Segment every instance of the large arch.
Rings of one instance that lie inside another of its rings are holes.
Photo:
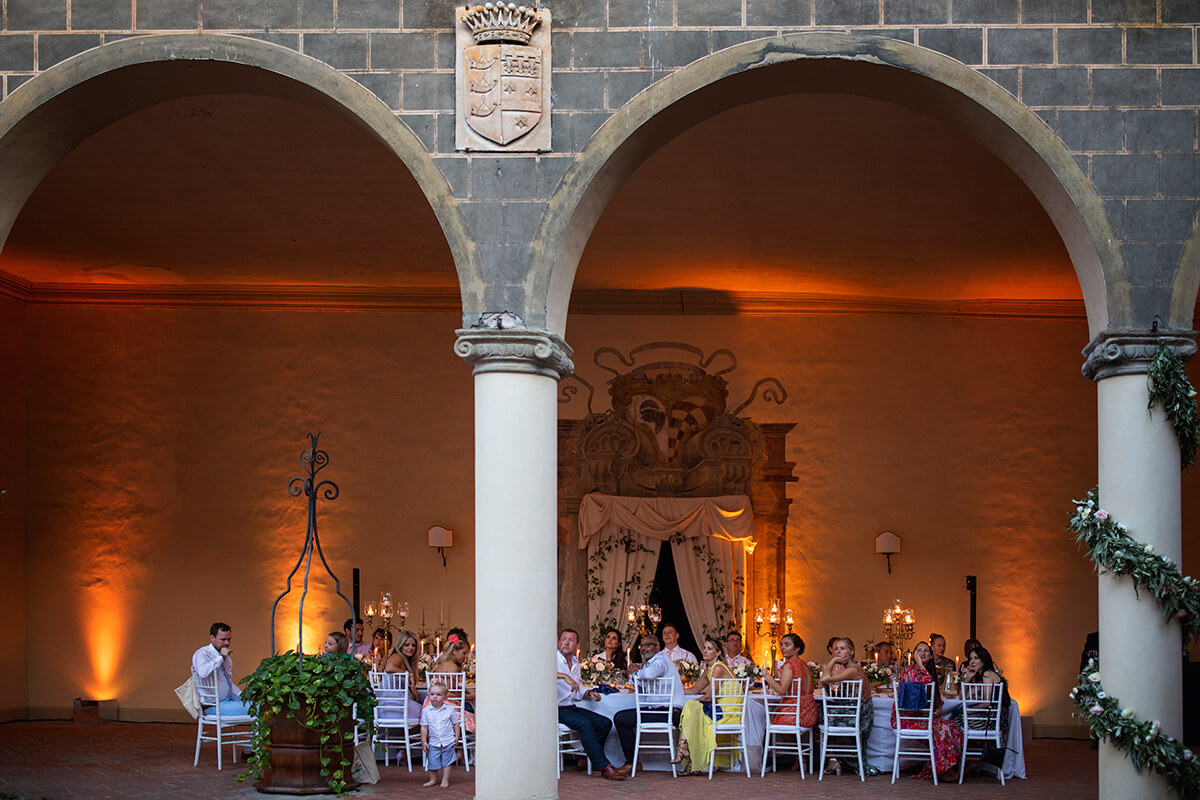
[[[477,252],[462,212],[447,182],[418,138],[371,91],[323,62],[270,43],[241,36],[202,34],[140,36],[89,50],[50,68],[22,85],[4,101],[0,125],[0,207],[0,250],[26,201],[49,171],[74,147],[104,127],[136,111],[164,101],[199,94],[229,91],[279,97],[314,106],[340,117],[379,141],[400,159],[413,176],[437,218],[455,262],[464,309],[477,307],[482,303],[483,283]]]
[[[1171,329],[1188,330],[1193,329],[1193,321],[1196,315],[1197,295],[1200,290],[1200,221],[1193,225],[1191,234],[1183,249],[1173,284],[1170,305],[1170,319],[1166,321],[1166,327]]]
[[[563,335],[576,269],[593,227],[617,189],[654,151],[690,126],[723,110],[782,93],[832,92],[861,95],[900,104],[945,122],[993,152],[1027,185],[1047,213],[1064,241],[1080,282],[1092,337],[1107,328],[1130,326],[1130,291],[1121,254],[1101,199],[1065,144],[1036,116],[997,84],[974,70],[939,53],[891,39],[858,34],[802,33],[744,43],[708,56],[672,74],[640,94],[602,126],[557,187],[534,243],[525,291],[529,310],[545,311],[541,321],[549,331]]]

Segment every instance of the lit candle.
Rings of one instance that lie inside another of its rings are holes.
[[[955,659],[955,670],[957,671],[959,670],[960,662],[960,657],[956,656]]]

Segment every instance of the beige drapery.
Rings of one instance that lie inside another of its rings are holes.
[[[589,550],[589,615],[592,625],[617,623],[622,630],[628,630],[624,612],[628,605],[637,605],[649,590],[662,542],[670,541],[683,604],[698,643],[705,635],[722,632],[732,624],[740,629],[744,616],[745,556],[754,551],[754,526],[750,498],[743,495],[696,498],[664,497],[656,498],[626,497],[592,493],[584,496],[579,514],[580,548]],[[713,592],[721,592],[732,609],[728,616],[718,611],[719,598]],[[597,550],[602,550],[602,558],[596,559]]]

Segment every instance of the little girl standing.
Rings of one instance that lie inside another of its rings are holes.
[[[459,717],[453,706],[446,704],[448,690],[443,682],[437,681],[430,684],[428,692],[428,703],[422,711],[421,718],[421,741],[425,759],[426,768],[430,775],[429,780],[422,786],[429,787],[437,785],[440,771],[440,785],[443,789],[449,786],[450,766],[456,761],[455,746],[461,735]]]

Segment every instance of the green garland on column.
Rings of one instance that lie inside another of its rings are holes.
[[[1181,743],[1172,737],[1161,733],[1161,723],[1157,720],[1149,722],[1138,720],[1133,708],[1122,708],[1118,700],[1108,695],[1100,682],[1099,664],[1094,660],[1090,660],[1086,671],[1078,676],[1079,685],[1071,690],[1070,696],[1079,711],[1078,716],[1085,720],[1096,737],[1106,739],[1116,748],[1124,750],[1139,773],[1146,766],[1163,776],[1171,788],[1179,792],[1185,800],[1200,800],[1200,759]]]
[[[1176,617],[1182,623],[1184,642],[1189,644],[1200,638],[1200,592],[1195,578],[1184,576],[1178,566],[1167,556],[1157,554],[1151,545],[1139,543],[1128,534],[1126,526],[1114,520],[1108,512],[1098,505],[1098,489],[1089,490],[1086,500],[1075,500],[1076,512],[1069,522],[1069,529],[1076,533],[1076,541],[1085,544],[1096,571],[1131,576],[1139,595],[1143,590],[1152,594],[1162,609],[1164,623]]]
[[[1145,591],[1151,593],[1162,608],[1164,622],[1176,617],[1181,623],[1184,641],[1189,644],[1200,637],[1200,593],[1196,579],[1184,575],[1169,557],[1157,555],[1151,545],[1139,543],[1128,534],[1126,526],[1116,521],[1098,503],[1098,489],[1093,489],[1084,500],[1075,501],[1076,509],[1068,527],[1077,534],[1076,541],[1086,544],[1096,571],[1130,576],[1138,593]],[[1094,735],[1125,751],[1138,772],[1147,767],[1162,775],[1173,789],[1179,791],[1185,800],[1200,800],[1200,762],[1193,753],[1172,737],[1162,734],[1160,721],[1145,722],[1137,719],[1133,709],[1120,707],[1120,703],[1102,688],[1098,662],[1091,660],[1087,670],[1078,676],[1079,684],[1070,693],[1082,719],[1086,721]]]
[[[1154,359],[1148,369],[1149,396],[1148,407],[1151,411],[1156,404],[1161,404],[1177,435],[1180,447],[1182,468],[1191,467],[1196,461],[1197,449],[1200,444],[1200,425],[1195,398],[1197,394],[1186,374],[1183,360],[1168,346],[1160,345]]]
[[[1098,488],[1089,491],[1086,499],[1075,501],[1075,513],[1068,524],[1078,542],[1085,543],[1096,572],[1130,576],[1138,594],[1149,591],[1161,607],[1164,621],[1180,620],[1185,645],[1200,639],[1200,591],[1194,578],[1184,575],[1170,557],[1156,554],[1152,546],[1132,539],[1125,525],[1116,521],[1099,505]],[[1160,721],[1140,722],[1132,708],[1122,708],[1118,700],[1108,695],[1101,684],[1098,661],[1090,660],[1087,669],[1078,676],[1079,685],[1071,690],[1070,697],[1097,739],[1103,738],[1128,755],[1138,773],[1146,766],[1163,776],[1170,787],[1180,792],[1185,800],[1200,800],[1200,759],[1172,737],[1162,734]],[[1183,469],[1195,464],[1200,435],[1195,391],[1184,369],[1184,363],[1170,347],[1161,344],[1148,370],[1149,397],[1148,409],[1152,414],[1154,406],[1160,404],[1177,434]]]

